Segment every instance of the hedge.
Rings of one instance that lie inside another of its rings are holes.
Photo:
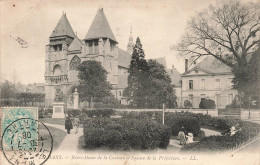
[[[224,128],[228,129],[233,125],[237,124],[238,122],[241,128],[241,131],[237,132],[235,135],[231,136],[228,135],[224,136],[211,136],[203,138],[202,140],[197,143],[189,144],[183,147],[181,151],[213,151],[230,150],[237,147],[242,144],[247,142],[251,139],[259,135],[260,129],[259,124],[247,122],[248,121],[244,121],[233,119],[214,119],[215,121],[218,125],[213,125],[213,127],[220,128]]]
[[[159,148],[167,148],[170,140],[171,130],[170,128],[164,125],[158,123],[149,119],[127,119],[121,118],[123,119],[102,118],[96,117],[98,118],[93,118],[85,121],[84,128],[84,135],[85,147],[91,149],[99,148],[101,147],[109,149],[117,149],[128,150],[132,149],[141,150],[147,150]]]
[[[111,117],[115,112],[114,110],[110,109],[99,109],[95,110],[83,110],[84,113],[89,117]]]
[[[81,116],[82,112],[81,110],[77,109],[68,109],[67,108],[66,113],[70,116],[76,117]]]
[[[200,122],[194,117],[192,113],[184,113],[178,112],[170,113],[172,112],[169,112],[165,113],[165,124],[171,127],[172,134],[173,136],[177,136],[180,130],[181,131],[183,129],[185,134],[188,134],[189,132],[193,133],[194,136],[198,136],[200,133]],[[160,112],[156,112],[155,115],[155,119],[158,123],[162,123],[162,113]]]

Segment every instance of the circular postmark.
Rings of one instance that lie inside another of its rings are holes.
[[[2,150],[6,159],[7,159],[9,163],[14,164],[12,165],[19,164],[30,165],[43,164],[47,161],[51,154],[53,147],[53,138],[47,126],[45,126],[42,122],[29,118],[22,118],[17,120],[16,120],[7,126],[4,131],[2,136],[1,143]]]

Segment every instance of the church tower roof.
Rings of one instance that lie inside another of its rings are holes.
[[[82,46],[82,42],[80,40],[76,35],[74,39],[75,40],[73,40],[68,49],[70,51],[72,51],[81,50]]]
[[[99,9],[93,21],[85,38],[85,40],[89,40],[101,38],[107,38],[112,40],[116,42],[117,42],[115,37],[111,29],[104,13],[103,8],[102,8],[100,9]]]
[[[133,38],[132,33],[132,26],[130,32],[129,41],[127,47],[127,52],[130,54],[132,54],[134,46]]]
[[[73,38],[75,37],[75,34],[66,16],[66,14],[62,14],[62,16],[59,21],[51,35],[50,38],[61,36],[69,36]]]

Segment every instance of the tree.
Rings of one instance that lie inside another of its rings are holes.
[[[163,103],[165,103],[167,108],[172,108],[174,107],[176,103],[176,99],[170,77],[166,71],[163,65],[160,64],[154,60],[150,60],[148,61],[149,71],[149,80],[147,85],[149,86],[148,97],[148,107],[151,108],[161,108]]]
[[[1,84],[1,105],[4,106],[11,106],[13,103],[15,96],[17,92],[16,88],[15,90],[15,85],[7,80],[5,82]]]
[[[86,61],[79,65],[77,68],[79,72],[78,75],[80,86],[79,84],[78,88],[80,92],[80,97],[81,101],[88,101],[90,106],[94,102],[100,102],[103,98],[107,96],[111,96],[111,91],[112,87],[108,81],[107,80],[107,71],[102,67],[100,62],[89,60],[91,61]]]
[[[252,55],[258,47],[260,42],[259,32],[260,30],[260,8],[259,3],[242,3],[234,0],[221,4],[216,7],[212,6],[200,13],[189,21],[186,31],[176,49],[181,53],[179,54],[186,57],[191,56],[196,60],[201,57],[206,56],[212,56],[226,65],[230,67],[235,76],[243,77],[247,77],[250,60],[252,59]],[[243,93],[248,93],[245,88],[241,88],[235,85],[234,87]],[[232,83],[237,83],[241,79],[236,79],[239,80]]]
[[[145,59],[144,60],[145,56],[139,36],[136,41],[136,43],[134,47],[131,61],[130,66],[128,70],[129,75],[128,78],[128,87],[124,90],[123,95],[130,101],[133,106],[140,107],[144,107],[147,101],[146,98],[147,94],[149,90],[149,85],[148,87],[147,82],[149,74],[149,70],[148,65]]]
[[[260,97],[260,50],[260,46],[259,46],[257,51],[252,54],[252,58],[249,60],[248,65],[243,68],[235,67],[233,71],[233,72],[235,76],[233,80],[234,86],[233,84],[234,89],[237,89],[242,95],[243,100],[242,101],[242,106],[249,106],[250,102],[254,100],[258,100],[259,99],[256,99]]]

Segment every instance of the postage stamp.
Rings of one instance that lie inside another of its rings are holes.
[[[1,115],[1,135],[3,135],[4,131],[10,124],[18,119],[25,118],[36,120],[38,119],[38,108],[36,107],[3,107],[0,109]],[[37,127],[37,123],[34,123],[36,124],[32,127],[29,128],[31,128],[30,133],[29,133],[32,138],[37,138],[37,131],[36,133]],[[2,148],[5,150],[12,150],[12,145],[9,144],[10,145],[6,145]],[[3,141],[7,143],[11,141],[9,136],[5,136],[3,140]],[[15,124],[12,126],[17,127],[21,126],[21,124],[23,124],[19,122],[20,125],[19,126]],[[22,123],[25,124],[29,124],[27,123]],[[35,131],[31,130],[34,129]],[[29,139],[24,139],[27,140]]]
[[[2,137],[1,144],[3,153],[7,161],[12,164],[44,164],[49,158],[52,152],[53,146],[53,139],[51,134],[48,128],[42,123],[30,118],[21,118],[14,121],[7,126],[3,132]]]
[[[12,164],[42,164],[48,160],[52,151],[53,145],[53,139],[51,133],[48,128],[42,123],[38,121],[38,107],[2,107],[0,113],[1,111],[1,149],[7,161]]]

